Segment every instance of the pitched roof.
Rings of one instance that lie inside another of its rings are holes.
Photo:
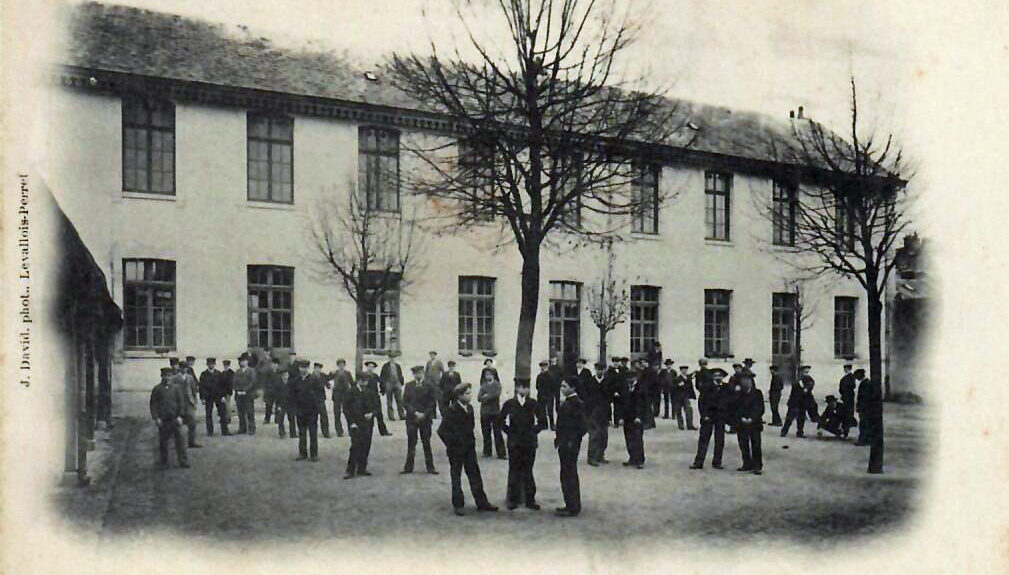
[[[280,48],[267,38],[254,36],[243,26],[233,27],[181,16],[129,7],[88,2],[71,8],[67,53],[64,64],[78,67],[306,96],[424,111],[425,106],[382,79],[372,80],[346,56],[322,49]],[[684,139],[693,136],[692,150],[742,158],[774,161],[779,159],[771,143],[792,141],[792,121],[747,111],[741,111],[684,100],[671,100],[695,133],[679,136]],[[666,142],[675,146],[683,142]]]

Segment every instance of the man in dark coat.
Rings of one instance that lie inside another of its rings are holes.
[[[351,387],[344,400],[343,409],[347,419],[351,443],[346,471],[344,479],[349,479],[359,476],[368,476],[372,475],[367,470],[368,459],[370,452],[375,417],[381,413],[381,402],[376,391],[366,384],[366,380],[363,373]],[[370,362],[374,367],[374,362]]]
[[[800,380],[806,392],[806,397],[805,410],[810,421],[814,422],[818,421],[819,410],[813,392],[815,385],[815,380],[810,374],[811,368],[807,365],[800,367],[801,374]]]
[[[282,369],[275,374],[280,379],[278,388],[275,394],[275,401],[278,409],[276,421],[278,425],[279,437],[284,438],[287,434],[285,428],[285,421],[286,419],[289,436],[293,439],[299,438],[299,434],[297,424],[297,410],[294,399],[295,395],[292,389],[292,383],[287,369]]]
[[[538,442],[537,435],[545,427],[536,401],[529,396],[530,389],[527,381],[517,381],[515,385],[515,396],[505,402],[501,410],[500,418],[503,431],[507,434],[507,444],[509,464],[506,503],[509,510],[517,508],[521,498],[528,509],[539,510],[540,506],[536,503],[536,487],[533,470]]]
[[[624,429],[625,443],[629,458],[623,465],[630,466],[640,469],[644,466],[645,460],[643,434],[650,410],[650,403],[646,388],[641,383],[636,374],[630,373],[626,381],[626,386],[621,396],[621,410],[620,419]]]
[[[475,424],[474,410],[471,404],[471,385],[463,383],[453,390],[453,398],[443,413],[443,418],[438,430],[438,434],[445,446],[450,466],[453,511],[457,515],[464,515],[465,502],[461,484],[461,474],[465,470],[478,511],[498,511],[497,507],[490,504],[484,491],[475,448],[476,443],[474,434]]]
[[[358,383],[363,382],[363,387],[371,392],[379,403],[379,407],[381,407],[380,381],[378,376],[374,371],[377,366],[375,362],[369,360],[364,363],[364,372],[358,376]],[[391,434],[388,430],[385,423],[383,414],[381,408],[373,414],[381,436],[390,436]]]
[[[264,379],[264,397],[269,396],[266,407],[267,411],[276,410],[276,420],[280,437],[286,437],[284,418],[294,420],[296,416],[295,412],[287,406],[288,395],[285,380],[281,375],[287,371],[281,368],[279,359],[271,358],[271,368],[262,375]],[[296,435],[295,426],[291,425],[292,435]],[[263,422],[269,422],[268,418]]]
[[[575,391],[585,402],[588,387],[592,385],[592,373],[587,367],[587,361],[583,358],[579,358],[576,363],[575,377],[574,382]]]
[[[246,434],[255,435],[256,425],[254,413],[254,395],[256,391],[257,378],[256,371],[248,365],[249,360],[247,354],[239,359],[240,369],[235,373],[234,382],[235,402],[239,420],[238,434]]]
[[[182,419],[187,428],[187,446],[190,448],[198,448],[203,446],[196,442],[196,431],[197,427],[196,418],[196,408],[199,401],[199,386],[193,370],[188,361],[180,362],[180,369],[175,381],[182,391],[185,400],[183,407]]]
[[[206,358],[206,369],[200,374],[199,383],[199,396],[205,407],[205,424],[208,438],[214,435],[213,413],[215,408],[217,409],[222,435],[229,435],[228,424],[225,402],[225,396],[222,392],[221,378],[222,374],[216,367],[216,358]]]
[[[548,412],[550,429],[555,429],[555,415],[559,400],[559,394],[560,384],[564,376],[563,370],[559,364],[558,359],[556,355],[551,355],[549,359],[548,372],[550,375],[550,384],[548,391],[551,400],[547,408]],[[538,395],[538,399],[542,404],[544,398]]]
[[[500,424],[500,400],[502,389],[501,383],[489,372],[484,372],[485,379],[480,382],[477,400],[480,404],[480,418],[483,441],[483,457],[491,457],[495,448],[499,459],[506,459],[504,439]]]
[[[318,421],[320,406],[324,406],[325,398],[325,387],[322,379],[313,374],[309,374],[307,360],[299,365],[299,374],[295,380],[289,382],[289,390],[293,395],[292,399],[297,413],[297,425],[300,430],[299,439],[299,453],[298,460],[304,460],[310,457],[311,461],[318,461]]]
[[[661,371],[659,372],[660,400],[660,406],[663,419],[670,419],[672,417],[672,400],[673,380],[675,376],[673,365],[674,363],[673,359],[665,359]]]
[[[762,472],[761,432],[763,428],[764,400],[762,392],[754,386],[754,380],[745,372],[737,379],[740,387],[735,404],[735,416],[738,442],[741,454],[742,465],[737,471],[749,471],[759,476]]]
[[[826,398],[826,404],[824,410],[820,415],[817,427],[817,436],[822,438],[824,430],[825,431],[837,437],[846,438],[848,431],[846,406],[842,403],[838,402],[834,395],[828,395]]]
[[[334,427],[337,436],[342,438],[344,434],[342,417],[344,400],[354,384],[354,378],[350,371],[346,369],[346,360],[341,358],[337,360],[337,369],[330,374],[330,378],[333,383],[333,387],[331,397],[333,404]]]
[[[411,371],[414,379],[406,384],[403,394],[403,403],[407,435],[407,456],[402,474],[408,474],[413,472],[417,440],[419,434],[424,454],[427,472],[431,474],[439,474],[434,465],[433,455],[430,442],[432,429],[432,424],[437,402],[437,391],[424,380],[424,366],[413,366]]]
[[[313,365],[313,371],[310,376],[323,388],[323,394],[317,410],[319,426],[324,438],[331,438],[329,417],[325,399],[325,390],[331,388],[332,384],[329,375],[323,371],[324,364],[316,361]]]
[[[698,408],[701,423],[698,439],[698,446],[694,461],[690,468],[698,470],[702,469],[711,437],[714,433],[714,448],[712,466],[717,469],[722,469],[722,459],[724,448],[724,439],[726,414],[722,411],[725,405],[722,393],[726,393],[725,385],[721,383],[721,378],[726,373],[722,370],[715,371],[707,369],[707,360],[703,358],[699,362],[699,368],[695,375],[695,383],[698,394]]]
[[[839,382],[839,394],[842,406],[844,410],[843,414],[846,419],[845,430],[856,424],[856,420],[854,416],[856,399],[856,388],[857,384],[852,371],[853,366],[850,364],[843,365],[844,373]]]
[[[658,370],[645,359],[638,360],[638,381],[644,395],[647,407],[644,422],[644,429],[651,429],[655,428],[655,418],[657,414],[658,403],[657,400],[660,396]]]
[[[865,422],[862,426],[862,438],[870,447],[868,467],[868,473],[875,474],[883,473],[884,440],[883,417],[883,393],[879,383],[865,377],[865,372],[862,368],[855,371],[855,378],[858,382],[857,400],[860,420]]]
[[[402,368],[396,359],[400,352],[394,350],[389,352],[389,360],[384,363],[380,371],[380,377],[382,385],[382,390],[386,397],[387,414],[389,421],[395,421],[397,414],[400,420],[405,419],[406,413],[403,403],[403,388],[405,384],[405,380]],[[393,406],[394,401],[396,409],[394,413]]]
[[[691,400],[696,398],[693,388],[692,374],[689,373],[689,366],[685,365],[679,365],[679,373],[674,375],[671,383],[672,387],[671,396],[671,400],[673,412],[677,421],[677,427],[681,430],[687,429],[690,430],[696,429],[693,422],[693,409],[691,404]]]
[[[772,417],[771,426],[781,426],[782,424],[779,407],[784,385],[784,381],[782,377],[778,372],[778,366],[773,364],[768,368],[771,374],[770,378],[769,393],[769,401]]]
[[[796,422],[796,437],[804,437],[804,427],[810,404],[815,405],[815,401],[812,396],[812,378],[805,380],[806,375],[802,377],[804,378],[792,383],[790,394],[787,403],[788,410],[784,424],[780,433],[780,437],[786,437],[793,421]]]
[[[552,375],[549,371],[549,363],[545,361],[539,362],[540,372],[537,376],[536,383],[537,402],[540,408],[543,412],[544,420],[547,424],[549,429],[554,429],[553,379]]]
[[[555,510],[556,515],[563,517],[575,517],[581,512],[580,487],[577,468],[577,461],[583,437],[587,431],[584,404],[576,393],[571,381],[566,379],[561,382],[560,393],[560,403],[558,407],[556,428],[555,447],[557,448],[560,465],[560,481],[565,505]]]
[[[441,360],[439,359],[436,351],[433,350],[429,352],[429,359],[425,365],[425,381],[435,389],[443,389],[441,381],[445,370]]]
[[[160,463],[160,469],[168,468],[168,443],[170,439],[174,441],[178,465],[184,468],[190,467],[188,461],[185,442],[182,435],[179,420],[183,413],[183,405],[186,400],[179,386],[171,382],[173,371],[171,367],[161,368],[161,381],[152,390],[149,404],[151,416],[158,428]]]
[[[607,369],[603,381],[604,390],[606,390],[609,415],[608,421],[612,420],[613,428],[617,428],[620,417],[619,393],[622,386],[622,379],[619,364],[620,358],[617,356],[613,356],[610,365]]]
[[[596,374],[588,382],[584,396],[588,433],[589,437],[587,459],[590,467],[609,462],[605,458],[605,451],[608,445],[609,409],[609,400],[604,382],[606,365],[602,363],[595,363]]]

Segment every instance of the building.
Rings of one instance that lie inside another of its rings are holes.
[[[53,165],[49,168],[65,209],[101,265],[126,322],[114,354],[114,381],[118,389],[150,389],[168,356],[234,358],[251,345],[288,351],[332,365],[336,358],[354,356],[354,306],[338,286],[319,277],[305,224],[320,197],[349,193],[374,163],[401,161],[397,138],[414,130],[437,130],[440,122],[374,72],[361,71],[335,55],[282,49],[243,30],[147,11],[89,3],[72,9],[68,51],[51,101]],[[790,240],[787,227],[772,226],[753,203],[758,193],[779,199],[786,214],[789,192],[766,175],[774,163],[767,149],[768,134],[786,132],[794,121],[684,102],[696,140],[683,163],[657,166],[647,189],[675,197],[634,221],[624,240],[615,244],[616,275],[627,281],[631,303],[629,319],[608,336],[611,354],[642,354],[660,340],[667,358],[693,365],[702,355],[721,366],[752,356],[764,374],[770,361],[788,361],[795,338],[789,267],[774,256]],[[396,346],[407,363],[424,361],[430,348],[457,360],[465,379],[475,380],[485,356],[496,357],[504,382],[512,381],[522,262],[514,247],[495,248],[497,238],[490,226],[477,226],[450,236],[428,237],[426,272],[410,289],[369,312],[369,353],[377,356]],[[562,237],[544,258],[534,361],[557,349],[563,357],[596,357],[599,335],[586,310],[586,288],[604,272],[606,256],[598,247],[566,247]],[[864,297],[856,282],[830,281],[811,327],[803,331],[804,360],[826,382],[840,375],[842,363],[867,361]],[[381,189],[376,204],[392,214],[410,205],[425,210],[424,201],[395,182]]]

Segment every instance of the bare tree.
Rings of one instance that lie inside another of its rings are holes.
[[[520,315],[516,346],[516,379],[529,381],[540,286],[540,255],[545,242],[562,231],[568,240],[597,241],[610,237],[631,221],[643,226],[654,226],[653,212],[665,199],[657,184],[659,152],[655,143],[676,144],[678,149],[689,146],[693,137],[673,139],[687,122],[661,93],[634,88],[645,85],[643,79],[618,79],[614,66],[619,55],[634,39],[638,27],[607,0],[498,0],[496,10],[510,33],[503,49],[494,38],[478,38],[461,6],[457,11],[476,57],[469,63],[457,49],[444,59],[432,42],[430,56],[395,55],[388,66],[395,86],[433,111],[452,120],[454,131],[430,145],[416,145],[412,150],[424,170],[410,186],[416,193],[436,199],[448,227],[465,230],[467,224],[495,221],[515,244],[522,257]]]
[[[416,218],[379,212],[364,205],[357,193],[346,193],[346,202],[340,202],[338,194],[326,194],[319,200],[311,217],[311,227],[316,263],[323,274],[342,288],[356,305],[356,331],[355,370],[361,371],[364,351],[369,347],[366,338],[367,312],[375,309],[379,304],[398,305],[398,300],[392,299],[393,293],[397,299],[423,271],[423,244],[416,232]],[[399,342],[386,342],[386,346],[396,346]]]
[[[793,248],[789,253],[789,261],[804,272],[816,275],[834,274],[855,279],[865,291],[867,303],[869,363],[870,378],[882,383],[882,318],[885,286],[895,264],[891,251],[909,223],[906,211],[908,203],[907,185],[912,175],[900,147],[891,134],[880,138],[874,130],[864,134],[860,126],[855,82],[852,77],[850,131],[846,139],[812,120],[794,120],[791,141],[776,141],[774,145],[779,160],[789,167],[777,175],[774,198],[764,203],[764,213],[773,224],[776,242]]]
[[[587,293],[588,307],[591,319],[599,331],[599,363],[605,363],[607,355],[607,334],[626,320],[628,309],[628,294],[625,280],[617,280],[613,275],[614,267],[614,256],[611,240],[606,244],[607,252],[607,265],[604,274],[600,277],[599,281],[590,287]]]
[[[803,350],[802,341],[802,335],[804,331],[813,327],[816,310],[819,298],[809,295],[817,278],[813,277],[798,277],[788,278],[785,282],[785,288],[794,300],[794,318],[793,316],[794,342],[792,352],[791,381],[796,381],[799,367],[803,364],[802,354]]]

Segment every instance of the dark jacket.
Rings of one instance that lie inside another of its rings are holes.
[[[437,432],[445,446],[447,455],[451,459],[461,458],[470,451],[475,450],[475,438],[474,433],[475,419],[472,405],[463,405],[456,401],[452,401],[443,411],[443,418]]]
[[[609,403],[609,397],[604,386],[605,376],[601,380],[592,375],[591,374],[584,384],[584,392],[580,391],[578,392],[584,403],[587,410],[591,411],[607,407]]]
[[[350,371],[337,369],[330,373],[330,378],[334,383],[332,391],[332,397],[333,401],[339,401],[349,393],[350,389],[354,384],[354,379]]]
[[[879,385],[872,382],[869,378],[865,378],[858,384],[856,408],[859,414],[866,418],[882,417],[883,413],[883,400],[882,391]]]
[[[233,369],[229,367],[221,372],[220,383],[220,388],[223,396],[229,396],[233,393],[234,387],[233,389],[235,373]]]
[[[500,412],[501,383],[496,380],[492,380],[489,384],[486,380],[482,380],[480,386],[477,399],[480,403],[480,411],[481,417],[486,416],[497,416]]]
[[[594,377],[591,371],[587,368],[583,368],[577,373],[574,385],[576,392],[583,401],[583,402],[587,402],[587,396],[594,380]]]
[[[185,400],[181,388],[177,385],[167,382],[161,382],[152,389],[150,400],[150,412],[153,418],[161,420],[179,418],[183,413],[183,407]]]
[[[648,390],[640,383],[632,379],[629,380],[626,388],[620,398],[620,419],[626,423],[631,422],[635,419],[639,419],[645,423],[650,412],[650,399],[647,394]]]
[[[375,415],[382,408],[376,392],[365,386],[362,381],[360,387],[357,385],[351,386],[343,400],[343,411],[349,422],[359,427],[363,427],[371,423]],[[370,412],[372,419],[366,417]]]
[[[245,370],[238,369],[235,373],[233,384],[235,391],[252,392],[256,384],[257,372],[251,367],[249,367]]]
[[[698,410],[702,418],[714,418],[723,419],[730,415],[726,411],[729,400],[730,389],[724,384],[719,384],[713,381],[705,384],[698,383]]]
[[[776,393],[780,394],[784,388],[784,380],[781,376],[777,374],[773,374],[771,377],[769,390],[771,394]]]
[[[222,374],[220,371],[207,369],[200,374],[199,381],[199,396],[204,401],[212,401],[224,396],[221,389],[221,382]]]
[[[856,381],[853,374],[845,374],[841,379],[839,383],[839,394],[849,406],[854,399],[856,392]]]
[[[386,393],[389,389],[403,386],[405,382],[403,374],[402,367],[399,363],[388,362],[384,363],[380,371],[381,389],[382,393]]]
[[[406,418],[407,422],[420,425],[430,426],[435,415],[436,403],[436,390],[430,385],[423,382],[410,381],[406,385],[403,394],[403,405],[406,412]],[[425,414],[424,420],[420,422],[417,421],[416,414],[417,412]]]
[[[802,385],[801,382],[796,381],[792,383],[790,393],[787,402],[787,406],[790,408],[802,408],[808,405],[810,395]]]
[[[549,391],[554,394],[558,393],[563,376],[563,372],[560,365],[548,365],[547,372],[551,377],[551,386],[549,387]]]
[[[749,392],[740,392],[737,396],[735,404],[735,417],[736,425],[742,426],[749,429],[758,431],[763,429],[762,419],[764,412],[764,398],[762,392],[754,386]],[[751,419],[751,423],[747,424],[742,422],[743,418]]]
[[[500,415],[503,430],[507,435],[507,442],[509,446],[534,447],[538,445],[537,434],[546,427],[543,423],[543,419],[536,401],[530,397],[527,397],[524,405],[520,404],[517,398],[512,398],[506,401],[502,407]]]
[[[552,375],[547,371],[542,371],[537,375],[536,384],[537,397],[543,398],[551,393],[553,384],[552,379]]]
[[[306,414],[317,414],[325,400],[325,389],[322,378],[316,377],[312,374],[308,374],[303,377],[299,374],[297,378],[289,380],[288,392],[292,396],[288,398],[293,404],[299,413]]]
[[[440,392],[441,391],[442,395],[446,400],[450,400],[456,386],[462,383],[460,374],[456,371],[449,372],[447,371],[442,375]]]
[[[556,447],[576,448],[580,443],[581,439],[587,432],[584,405],[580,398],[576,395],[571,395],[562,401],[557,409],[556,432]]]
[[[680,400],[695,399],[696,395],[694,391],[690,375],[684,375],[677,373],[672,379],[672,396]]]
[[[290,386],[284,384],[281,371],[271,371],[263,374],[262,376],[265,380],[265,389],[272,395],[275,400],[284,401],[290,398],[289,390]],[[289,379],[289,383],[293,380]]]

